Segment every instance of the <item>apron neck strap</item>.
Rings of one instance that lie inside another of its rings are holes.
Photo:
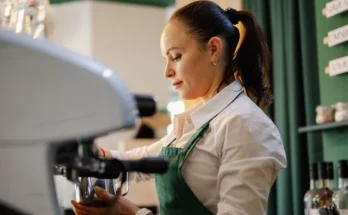
[[[214,118],[215,118],[222,112],[230,105],[245,91],[243,90],[240,92],[239,92],[237,96],[221,110],[208,121],[207,123],[211,122]]]
[[[204,124],[204,125],[200,127],[197,131],[191,138],[188,143],[184,146],[183,151],[186,151],[187,156],[191,151],[192,149],[201,138],[203,138],[203,137],[205,133],[208,129],[211,121],[215,118],[231,104],[245,91],[242,90],[234,99],[221,110]],[[173,143],[177,140],[176,139],[175,137],[167,146],[168,147]]]
[[[184,159],[182,160],[186,160],[187,157],[195,146],[204,136],[206,132],[209,128],[210,126],[210,122],[224,110],[238,98],[243,92],[242,90],[231,102],[214,116],[210,119],[201,127],[199,129],[191,138],[188,142],[183,149],[183,151],[185,154]],[[183,162],[182,162],[179,167],[180,169],[182,166]]]

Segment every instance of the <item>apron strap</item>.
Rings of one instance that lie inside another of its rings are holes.
[[[231,104],[245,91],[241,91],[231,102],[214,116],[207,122],[191,137],[188,142],[183,149],[183,150],[185,153],[185,155],[183,161],[180,163],[179,168],[181,168],[183,164],[187,157],[195,146],[203,137],[210,126],[210,122],[215,118]]]
[[[195,146],[203,137],[206,132],[209,128],[209,125],[210,121],[209,121],[203,125],[199,130],[199,131],[194,134],[188,142],[183,149],[183,151],[185,154],[179,166],[180,170],[182,166],[187,157]]]
[[[176,138],[175,138],[165,147],[170,147],[176,140]]]
[[[214,116],[206,123],[209,123],[210,122],[215,118],[222,112],[230,105],[245,91],[243,90],[240,92],[239,93],[230,103],[227,104],[229,105],[227,105]]]

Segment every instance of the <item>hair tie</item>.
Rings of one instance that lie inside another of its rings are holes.
[[[239,22],[237,11],[238,10],[236,10],[232,8],[227,8],[225,11],[225,12],[234,26],[235,25]]]

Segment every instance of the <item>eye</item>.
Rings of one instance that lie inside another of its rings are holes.
[[[173,61],[177,61],[181,59],[181,55],[179,55],[172,57],[171,61],[172,60]]]

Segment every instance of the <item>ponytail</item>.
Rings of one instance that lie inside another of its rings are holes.
[[[233,60],[233,71],[237,71],[237,75],[241,80],[248,94],[256,99],[256,104],[263,108],[267,108],[272,102],[272,96],[270,90],[270,86],[268,77],[270,58],[270,54],[266,39],[256,19],[253,14],[247,11],[236,11],[238,20],[242,23],[245,28],[245,36],[240,47],[237,51]]]

